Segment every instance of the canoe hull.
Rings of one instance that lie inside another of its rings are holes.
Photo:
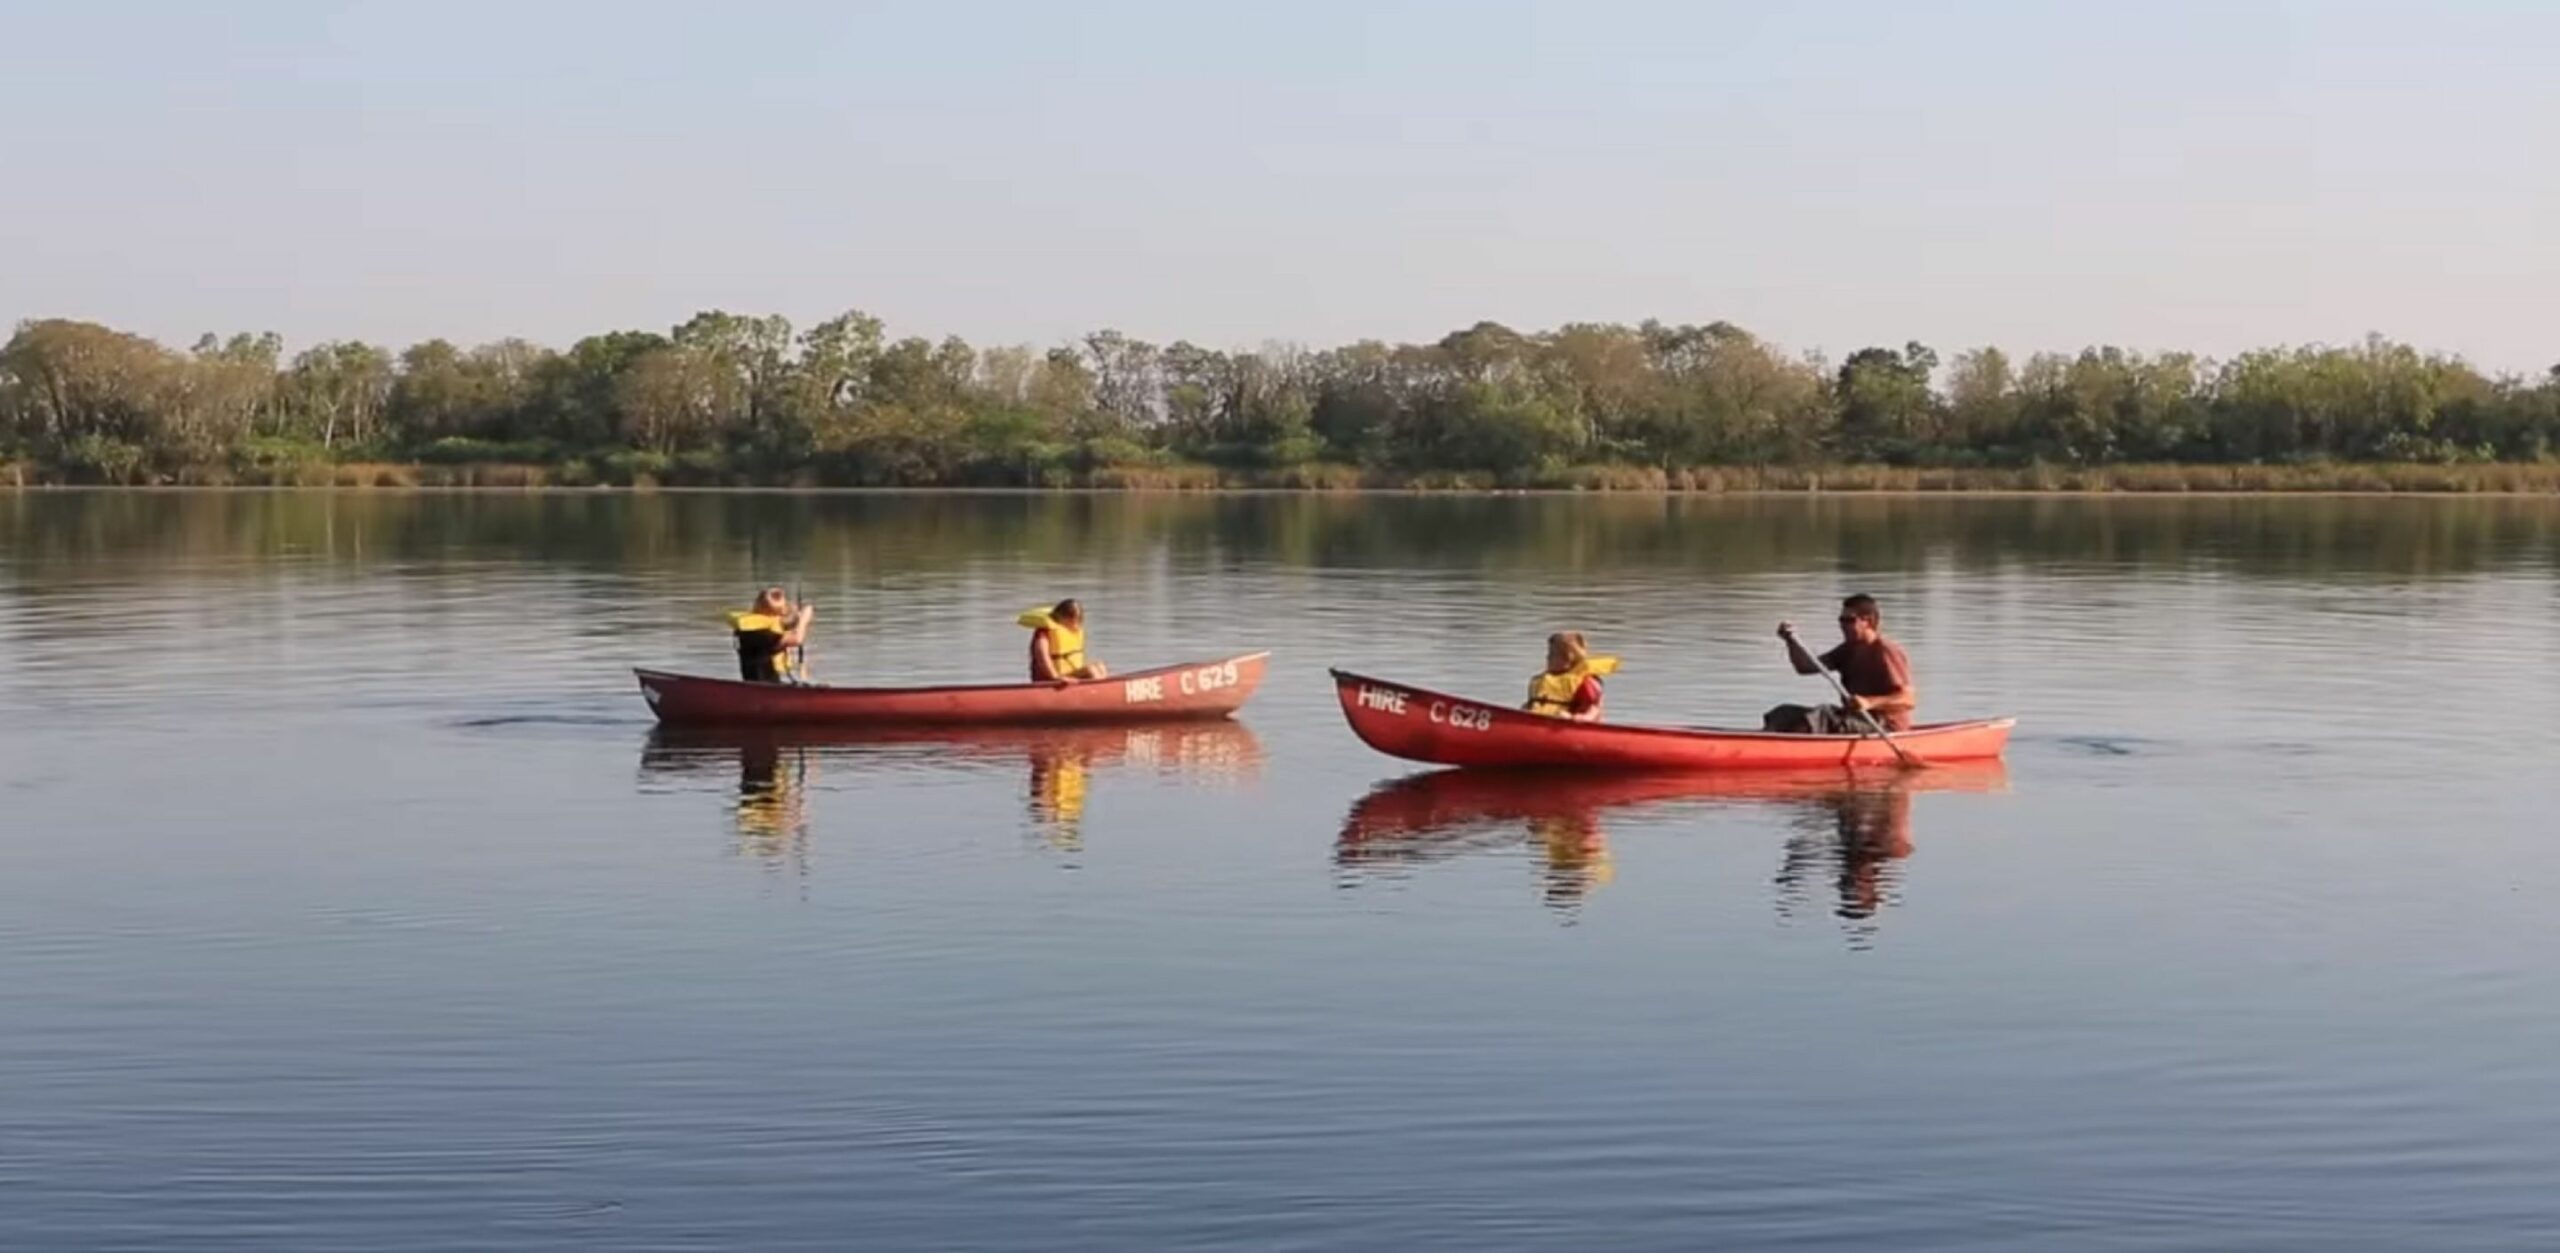
[[[1336,693],[1351,729],[1368,745],[1388,755],[1429,764],[1476,768],[1647,771],[1803,770],[1900,764],[1891,747],[1872,737],[1777,734],[1757,731],[1577,723],[1335,670]],[[1993,760],[2001,757],[2014,721],[2006,718],[1923,726],[1894,735],[1894,741],[1921,764]]]
[[[1243,707],[1263,678],[1269,654],[1255,653],[1220,660],[1171,666],[1077,684],[1024,684],[906,688],[863,688],[753,683],[644,670],[635,671],[642,694],[663,725],[711,725],[746,722],[947,726],[1116,723],[1226,717]]]

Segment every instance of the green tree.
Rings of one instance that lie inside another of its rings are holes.
[[[1819,458],[1832,441],[1836,424],[1829,386],[1818,366],[1789,358],[1740,328],[1721,322],[1703,326],[1668,326],[1650,321],[1641,327],[1658,381],[1657,397],[1635,424],[1640,445],[1665,467],[1803,462]]]
[[[1940,434],[1939,405],[1930,381],[1938,363],[1935,352],[1914,341],[1899,352],[1883,348],[1866,348],[1853,353],[1841,366],[1837,380],[1840,453],[1849,459],[1909,463]]]
[[[808,447],[811,434],[792,401],[794,367],[792,326],[786,318],[745,316],[715,310],[699,313],[673,330],[670,338],[675,345],[690,350],[695,359],[732,374],[735,385],[719,389],[720,403],[731,407],[712,422],[717,429],[741,437],[748,446],[769,455]]]
[[[551,357],[538,365],[533,412],[541,417],[537,433],[570,448],[599,449],[621,439],[626,431],[620,407],[622,377],[634,363],[670,345],[668,338],[654,333],[625,330],[582,338],[568,352]]]
[[[0,353],[0,366],[17,382],[22,410],[16,422],[25,441],[40,450],[55,450],[87,437],[138,443],[149,436],[163,379],[175,363],[175,356],[151,340],[91,323],[55,319],[24,322]]]
[[[387,408],[395,379],[395,362],[386,350],[356,341],[335,341],[314,346],[295,356],[282,384],[282,405],[288,433],[316,440],[326,449],[335,449],[342,438],[360,446],[372,440]]]
[[[616,385],[616,409],[621,415],[627,437],[640,449],[665,456],[709,445],[746,414],[746,379],[715,351],[696,344],[675,343],[638,356],[621,372]]]
[[[1328,457],[1345,462],[1374,462],[1387,460],[1386,442],[1399,422],[1400,399],[1396,355],[1385,345],[1376,341],[1365,341],[1313,356],[1309,369],[1314,392],[1310,425]]]
[[[1949,365],[1947,388],[1948,435],[1957,449],[1978,454],[2010,447],[2016,439],[2019,408],[2016,373],[2008,356],[1996,347],[1983,347],[1958,354]]]

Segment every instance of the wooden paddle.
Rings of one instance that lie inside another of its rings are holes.
[[[1844,686],[1834,672],[1820,663],[1816,656],[1815,669],[1826,681],[1838,697],[1841,708],[1854,711],[1872,734],[1886,744],[1905,768],[1916,768],[1921,764],[1896,742],[1868,710],[1851,699]],[[1787,636],[1788,642],[1812,656],[1811,651],[1790,631]]]

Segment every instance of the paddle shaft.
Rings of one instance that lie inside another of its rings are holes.
[[[804,644],[791,646],[784,655],[788,660],[786,680],[792,684],[806,683],[805,662],[805,636]],[[750,573],[759,575],[763,573],[760,532],[750,528]],[[790,596],[790,602],[795,613],[805,610],[800,574],[795,571]]]
[[[1842,708],[1854,712],[1874,736],[1884,742],[1904,766],[1911,767],[1918,764],[1903,747],[1897,743],[1868,710],[1852,699],[1836,674],[1822,665],[1819,657],[1814,657],[1815,669],[1826,681],[1838,697]],[[1814,656],[1808,648],[1790,633],[1787,641],[1796,648],[1804,650],[1809,657]]]
[[[791,666],[794,682],[806,684],[807,680],[805,649],[805,622],[802,627],[803,632],[802,643],[793,646],[791,650]],[[796,612],[805,615],[807,608],[800,578],[795,574],[792,595],[792,602]]]

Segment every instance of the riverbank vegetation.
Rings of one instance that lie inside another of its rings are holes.
[[[1108,330],[1050,349],[890,337],[876,318],[852,312],[797,332],[785,319],[705,312],[666,333],[617,330],[555,350],[513,339],[467,348],[436,339],[400,350],[341,340],[290,353],[276,335],[206,336],[186,352],[91,322],[30,320],[0,348],[0,483],[484,486],[1404,487],[1683,490],[2560,491],[2560,366],[2542,377],[2491,376],[2456,358],[2377,338],[2353,345],[2270,348],[2223,360],[2107,347],[2016,359],[1992,347],[1941,357],[1921,344],[1863,349],[1838,362],[1791,354],[1731,324],[1571,325],[1531,334],[1485,322],[1429,343],[1223,352],[1183,342],[1160,347]]]

